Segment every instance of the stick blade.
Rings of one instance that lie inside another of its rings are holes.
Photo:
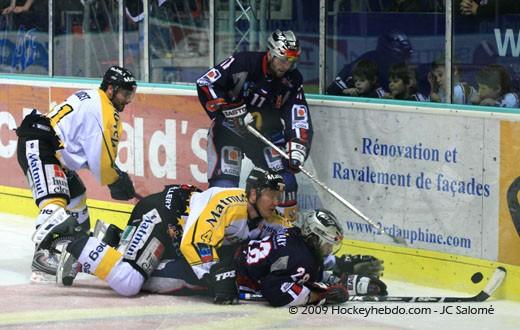
[[[488,297],[492,295],[501,285],[505,278],[507,272],[505,268],[500,266],[501,267],[497,267],[491,278],[486,286],[483,290],[482,292],[487,293]]]

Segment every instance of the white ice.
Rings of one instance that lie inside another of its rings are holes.
[[[349,303],[335,308],[307,308],[307,315],[301,306],[293,316],[287,308],[272,308],[261,303],[243,302],[238,306],[216,306],[201,297],[181,297],[144,294],[136,298],[119,297],[100,281],[85,274],[86,280],[69,288],[58,287],[54,284],[30,284],[30,265],[34,246],[30,239],[33,228],[33,219],[0,213],[0,327],[22,329],[65,329],[69,328],[80,329],[169,329],[244,329],[299,328],[406,329],[518,329],[520,324],[520,303],[492,299],[482,303],[436,304]],[[467,296],[463,293],[436,289],[387,280],[390,295],[411,296]],[[485,308],[489,311],[493,307],[493,314],[476,315],[458,314],[469,308]],[[396,310],[408,312],[410,308],[430,308],[430,312],[424,311],[421,315],[395,314]],[[387,314],[353,315],[354,311],[362,314],[361,308],[378,308]],[[446,306],[451,314],[440,314]]]

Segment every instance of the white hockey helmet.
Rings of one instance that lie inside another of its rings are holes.
[[[294,68],[298,60],[301,53],[300,45],[298,40],[293,32],[289,30],[285,31],[281,31],[277,29],[268,37],[267,44],[268,50],[271,55],[293,63],[293,68]]]
[[[343,239],[343,231],[337,219],[333,213],[324,209],[317,209],[313,211],[301,214],[299,221],[299,226],[305,239],[316,247],[317,249],[327,243],[334,245],[341,243]]]

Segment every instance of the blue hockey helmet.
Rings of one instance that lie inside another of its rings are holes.
[[[388,53],[395,57],[404,59],[408,59],[412,55],[413,51],[412,47],[407,35],[399,31],[393,30],[389,32],[382,35],[378,38],[377,47],[377,51]]]

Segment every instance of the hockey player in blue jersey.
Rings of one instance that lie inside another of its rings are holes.
[[[277,30],[268,37],[268,52],[240,52],[231,56],[210,70],[197,80],[197,89],[200,102],[212,121],[208,139],[208,179],[210,187],[235,187],[239,184],[241,164],[244,155],[251,159],[255,166],[274,171],[282,175],[286,184],[285,199],[279,206],[279,210],[286,216],[293,217],[296,209],[296,201],[297,183],[294,174],[307,158],[311,144],[313,132],[311,118],[302,86],[302,76],[296,67],[301,51],[299,42],[293,32]],[[277,146],[285,148],[290,158],[287,162],[275,151],[247,132],[247,124],[252,125]]]
[[[324,257],[332,253],[335,245],[340,244],[343,239],[342,230],[335,216],[330,211],[318,209],[303,216],[301,221],[296,227],[281,229],[274,235],[258,240],[252,240],[239,253],[237,259],[238,282],[242,291],[250,291],[262,294],[272,306],[297,306],[311,304],[339,304],[348,300],[349,295],[387,295],[386,286],[377,276],[382,269],[381,262],[372,257],[368,257],[363,261],[358,257],[336,257],[337,261],[334,271],[324,271]],[[358,266],[358,274],[348,273],[347,270],[354,271],[357,265],[363,264],[365,271],[369,270],[370,275],[360,275]]]

